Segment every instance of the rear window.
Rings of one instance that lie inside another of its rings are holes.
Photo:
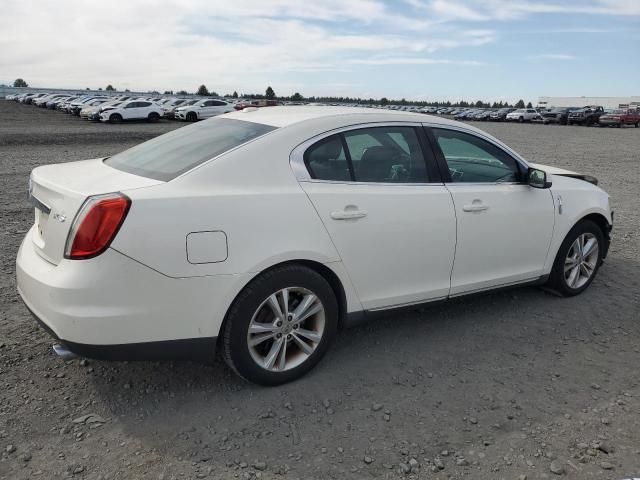
[[[272,126],[256,123],[223,118],[214,118],[200,123],[178,129],[150,140],[111,157],[103,161],[109,166],[129,173],[163,181],[168,181],[204,162],[242,144],[276,129]]]

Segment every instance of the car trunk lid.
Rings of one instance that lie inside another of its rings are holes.
[[[30,177],[29,196],[35,208],[35,228],[32,239],[37,252],[45,259],[54,264],[58,264],[64,256],[65,243],[75,216],[88,196],[153,186],[164,182],[117,170],[104,164],[103,159],[93,159],[84,161],[42,166],[34,169]]]

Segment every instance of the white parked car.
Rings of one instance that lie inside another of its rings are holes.
[[[235,110],[232,104],[220,99],[206,99],[184,107],[179,107],[175,109],[175,118],[178,119],[190,121],[196,121],[231,112]]]
[[[506,115],[506,121],[514,121],[525,122],[530,121],[534,119],[538,116],[538,112],[532,108],[526,108],[522,109],[518,109]]]
[[[566,296],[579,294],[589,286],[607,253],[613,217],[608,196],[591,177],[553,167],[531,164],[493,137],[469,125],[421,114],[356,108],[291,106],[244,110],[175,130],[108,158],[37,167],[30,176],[30,197],[35,207],[35,222],[23,241],[17,256],[17,286],[25,304],[56,339],[58,353],[112,359],[131,359],[172,357],[211,358],[216,346],[231,367],[245,379],[264,384],[278,384],[300,377],[320,360],[338,329],[365,319],[368,313],[435,301],[513,285],[546,284]]]
[[[117,123],[127,120],[145,120],[152,122],[158,121],[162,115],[162,108],[150,101],[146,100],[129,100],[100,113],[100,119],[102,122]]]

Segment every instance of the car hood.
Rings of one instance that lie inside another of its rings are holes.
[[[549,174],[574,178],[592,183],[594,185],[598,185],[598,180],[596,177],[567,170],[556,167],[541,164],[533,163],[528,163],[531,167],[542,170]]]
[[[529,163],[529,165],[537,169],[539,169],[551,174],[558,175],[581,175],[576,172],[571,171],[559,168],[542,164],[534,163]]]

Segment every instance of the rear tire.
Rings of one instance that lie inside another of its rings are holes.
[[[605,247],[604,234],[598,225],[590,220],[584,220],[575,225],[570,231],[561,245],[556,256],[552,270],[547,285],[565,297],[577,295],[586,290],[595,277],[602,262],[602,257]]]
[[[159,121],[160,117],[157,112],[152,112],[148,115],[147,119],[148,121],[153,123]]]
[[[519,122],[522,123],[524,122],[524,117],[520,116],[522,117],[519,117]]]
[[[109,119],[109,123],[115,124],[122,123],[123,119],[121,115],[116,113],[117,114],[114,114],[110,115]]]
[[[297,379],[313,368],[325,354],[337,330],[339,310],[334,291],[327,281],[316,271],[301,265],[288,265],[275,268],[260,275],[247,285],[230,307],[222,331],[222,355],[227,364],[239,375],[248,381],[264,385],[278,385]],[[306,298],[309,306],[302,308]],[[276,309],[283,313],[279,316],[275,314]],[[303,313],[316,312],[305,317]],[[300,345],[300,340],[304,340],[305,345]],[[303,318],[298,323],[295,318]]]

